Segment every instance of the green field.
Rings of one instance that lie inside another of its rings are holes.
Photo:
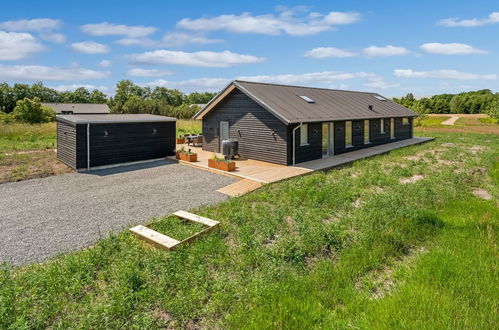
[[[103,239],[91,248],[57,258],[49,262],[13,269],[5,265],[0,272],[0,328],[252,328],[393,328],[449,329],[464,328],[489,329],[498,325],[499,270],[497,260],[498,219],[499,143],[497,135],[485,134],[419,131],[417,135],[436,136],[435,141],[394,151],[389,154],[356,162],[351,166],[267,185],[256,191],[214,206],[195,209],[195,213],[221,221],[221,229],[171,253],[155,249],[126,232]],[[198,228],[169,217],[152,220],[150,227],[173,236],[186,237]],[[472,191],[482,188],[481,196],[491,200],[475,196]]]

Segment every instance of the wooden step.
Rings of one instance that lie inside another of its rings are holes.
[[[221,188],[216,191],[233,197],[235,197],[240,196],[257,189],[261,187],[263,183],[249,179],[242,179],[222,188]]]
[[[181,243],[181,242],[175,239],[155,231],[142,225],[137,226],[129,229],[129,230],[143,239],[164,249],[169,250],[173,249],[177,245]]]
[[[181,210],[174,213],[173,212],[174,215],[187,220],[194,222],[200,223],[207,226],[212,227],[217,226],[220,222],[207,218],[194,214],[184,211]]]

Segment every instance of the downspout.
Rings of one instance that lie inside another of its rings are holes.
[[[87,123],[87,171],[91,170],[90,169],[90,123]]]
[[[299,125],[292,130],[293,139],[293,143],[292,160],[292,165],[295,165],[295,161],[296,147],[296,137],[295,133],[297,129],[301,128],[303,124],[303,122],[301,122],[300,125]]]

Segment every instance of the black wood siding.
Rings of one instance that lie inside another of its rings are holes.
[[[151,159],[166,157],[174,154],[176,122],[156,122],[154,123],[132,123],[90,124],[90,167],[109,165]],[[58,158],[74,169],[87,169],[87,124],[78,124],[74,126],[64,122],[58,122]]]
[[[207,114],[203,118],[202,123],[204,141],[203,146],[203,150],[214,152],[220,152],[219,148],[220,144],[220,121],[229,121],[229,137],[238,140],[240,157],[287,165],[288,164],[287,151],[288,134],[286,125],[272,114],[255,102],[245,94],[236,89]]]
[[[64,122],[57,122],[57,158],[73,169],[76,168],[77,159],[76,144],[76,127]]]
[[[395,139],[390,139],[390,118],[385,118],[384,123],[385,129],[385,133],[381,133],[381,119],[373,119],[369,121],[369,139],[370,143],[364,144],[364,121],[360,120],[352,121],[352,141],[353,147],[345,148],[345,121],[340,121],[334,122],[334,154],[340,154],[360,149],[411,138],[412,138],[412,130],[413,120],[409,117],[409,124],[404,126],[402,118],[395,118]],[[322,123],[309,123],[309,130],[308,134],[309,146],[300,146],[300,130],[296,130],[296,163],[298,163],[322,158]],[[290,145],[288,147],[288,164],[292,164],[292,129],[299,125],[290,125],[288,129]]]

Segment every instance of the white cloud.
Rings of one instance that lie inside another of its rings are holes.
[[[425,43],[420,46],[420,49],[428,53],[436,54],[449,55],[457,55],[478,54],[486,54],[489,52],[484,50],[474,48],[470,45],[461,43]]]
[[[197,78],[181,81],[169,81],[162,79],[158,79],[151,82],[144,84],[147,86],[154,87],[158,86],[161,87],[173,88],[181,90],[186,92],[199,91],[206,91],[215,92],[219,91],[226,85],[230,82],[230,79],[224,78]]]
[[[107,53],[110,51],[109,47],[103,44],[91,41],[86,41],[82,42],[72,43],[70,47],[73,51],[81,53],[90,54],[100,54]]]
[[[308,51],[303,56],[307,57],[319,59],[330,58],[330,57],[341,58],[357,56],[359,54],[354,52],[333,47],[319,47]]]
[[[172,75],[172,72],[170,71],[155,69],[131,68],[133,69],[131,69],[127,71],[127,75],[131,76],[142,77],[159,77],[163,76]]]
[[[176,47],[183,46],[189,44],[194,44],[201,45],[217,43],[221,42],[224,40],[217,39],[213,39],[202,36],[193,35],[188,33],[174,32],[176,33],[169,33],[165,34],[161,40],[153,40],[149,38],[124,38],[115,42],[124,46],[139,46],[147,48],[152,47]]]
[[[112,62],[109,60],[103,60],[101,61],[100,61],[98,65],[103,68],[107,68],[111,66],[112,66]]]
[[[454,70],[447,70],[447,69],[427,71],[414,71],[411,69],[397,69],[393,72],[396,77],[407,78],[429,78],[442,79],[465,80],[479,80],[477,79],[494,80],[498,78],[497,74],[480,74],[461,72]]]
[[[396,56],[409,54],[409,52],[406,48],[397,46],[388,45],[386,46],[381,47],[375,46],[370,46],[362,50],[362,53],[368,57],[387,56]]]
[[[35,37],[28,33],[6,32],[0,30],[0,60],[17,60],[22,59],[32,54],[45,50],[45,47],[42,46]]]
[[[330,12],[325,15],[313,12],[303,16],[296,16],[298,10],[282,10],[278,15],[270,14],[256,15],[246,12],[240,15],[227,14],[209,18],[202,18],[194,19],[184,18],[177,23],[177,27],[189,30],[206,32],[209,31],[221,30],[234,33],[244,33],[274,35],[286,34],[295,36],[310,35],[319,33],[325,31],[332,30],[334,26],[354,23],[360,21],[360,14],[353,12]]]
[[[349,86],[343,82],[357,79],[364,80],[364,86],[376,89],[388,89],[398,86],[398,84],[389,84],[385,82],[383,77],[373,73],[363,72],[355,72],[351,73],[338,71],[325,71],[323,72],[316,72],[297,74],[263,75],[247,76],[240,76],[232,78],[199,78],[180,81],[170,81],[162,79],[158,79],[145,84],[147,86],[153,87],[160,86],[171,88],[176,88],[186,92],[197,91],[210,91],[214,92],[219,91],[232,80],[236,79],[248,81],[286,84],[305,85],[321,87],[346,89]]]
[[[37,31],[35,32],[50,31],[56,29],[60,27],[62,23],[60,20],[45,18],[41,18],[39,19],[31,19],[15,20],[7,21],[0,23],[0,28],[5,30],[21,32],[22,31]]]
[[[289,84],[326,84],[331,83],[337,81],[353,79],[359,77],[359,73],[350,73],[338,71],[325,71],[321,72],[317,72],[298,74],[291,74],[269,75],[245,76],[240,76],[236,78],[242,80],[260,82],[274,83]]]
[[[0,80],[9,81],[46,81],[44,80],[61,81],[83,80],[92,79],[102,79],[108,77],[111,73],[107,71],[98,71],[75,67],[64,68],[35,65],[17,65],[9,66],[0,64]]]
[[[130,38],[134,38],[143,37],[147,36],[155,32],[158,29],[154,27],[142,26],[132,26],[112,24],[107,22],[102,22],[104,23],[82,25],[80,28],[84,33],[94,36],[102,36],[119,35],[126,36]]]
[[[191,52],[159,50],[155,51],[129,55],[129,57],[133,63],[142,64],[167,65],[166,64],[205,67],[227,67],[240,64],[256,63],[264,61],[266,58],[242,54],[234,53],[229,51],[215,52],[209,51]]]
[[[492,12],[488,17],[484,18],[479,18],[465,19],[461,20],[456,18],[449,18],[443,19],[437,22],[438,25],[449,27],[476,27],[486,25],[499,23],[499,12]]]
[[[52,87],[49,87],[61,92],[66,91],[73,91],[77,89],[78,88],[82,87],[88,90],[92,91],[96,89],[102,92],[106,93],[110,91],[110,88],[106,86],[100,86],[88,84],[68,84],[70,85],[66,85],[50,86]]]
[[[162,39],[162,43],[166,46],[182,46],[188,44],[198,44],[200,45],[218,43],[224,40],[216,39],[212,39],[202,36],[198,36],[187,33],[175,32],[173,33],[166,33]]]
[[[41,35],[40,33],[40,38],[47,41],[55,43],[63,43],[67,40],[66,39],[65,35],[58,33],[42,33]]]

